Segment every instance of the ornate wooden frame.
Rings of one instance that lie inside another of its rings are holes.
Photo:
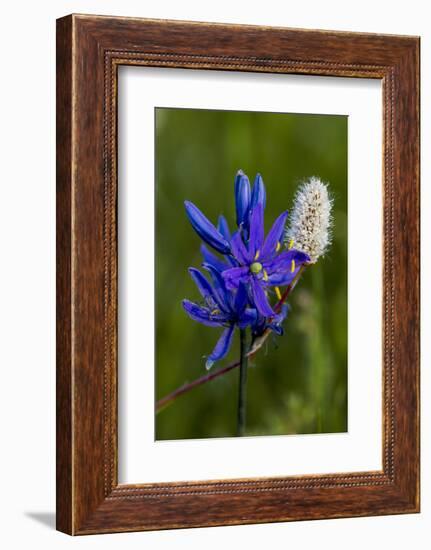
[[[57,529],[70,534],[79,534],[343,517],[419,512],[419,37],[299,30],[294,29],[73,15],[57,20]],[[384,164],[383,367],[383,471],[201,482],[119,485],[117,478],[117,302],[116,207],[117,187],[116,152],[117,148],[116,95],[119,64],[272,73],[291,73],[382,79],[384,110]]]

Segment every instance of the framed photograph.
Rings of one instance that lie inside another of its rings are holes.
[[[75,15],[57,20],[57,529],[71,535],[405,513],[419,512],[419,37]]]

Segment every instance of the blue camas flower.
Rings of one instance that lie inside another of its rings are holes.
[[[274,223],[266,238],[264,236],[263,204],[259,202],[253,209],[251,213],[248,243],[244,243],[240,229],[232,236],[230,244],[233,255],[238,262],[238,266],[224,270],[222,275],[226,283],[227,289],[236,290],[241,282],[246,285],[250,290],[253,302],[261,315],[266,317],[275,315],[265,291],[269,287],[273,286],[277,287],[290,284],[296,276],[301,265],[309,261],[308,254],[295,250],[286,250],[280,253],[281,246],[280,242],[284,232],[288,211],[283,212]]]
[[[234,184],[235,206],[237,230],[232,234],[224,216],[219,216],[217,228],[208,219],[192,202],[185,201],[186,214],[193,228],[202,240],[201,253],[204,261],[203,266],[210,274],[212,284],[196,269],[190,267],[189,271],[203,299],[203,303],[199,304],[183,299],[183,308],[192,319],[208,326],[225,327],[214,349],[207,359],[206,364],[207,370],[217,361],[225,357],[230,348],[235,328],[243,329],[250,327],[254,339],[260,336],[269,329],[278,334],[282,334],[282,324],[287,315],[288,307],[284,303],[273,309],[270,304],[268,294],[270,287],[274,287],[279,301],[282,297],[278,287],[288,285],[295,279],[302,264],[310,261],[309,256],[304,252],[292,249],[281,251],[281,243],[285,229],[288,211],[281,212],[265,239],[264,232],[264,211],[266,203],[266,189],[261,175],[257,173],[252,188],[247,176],[240,170],[236,175]]]
[[[236,292],[229,291],[226,287],[223,278],[213,265],[204,263],[203,267],[209,272],[212,280],[212,286],[198,269],[189,268],[189,272],[197,287],[203,299],[203,304],[199,305],[186,299],[182,301],[183,308],[192,319],[207,326],[218,327],[225,327],[212,353],[207,357],[206,368],[210,369],[215,362],[225,357],[231,345],[235,327],[244,328],[258,323],[258,314],[256,310],[248,307],[248,297],[246,287],[240,283]]]

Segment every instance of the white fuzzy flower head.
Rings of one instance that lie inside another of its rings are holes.
[[[311,177],[309,180],[301,184],[295,196],[293,209],[290,216],[290,225],[286,230],[285,239],[286,245],[290,248],[294,248],[303,252],[309,255],[311,263],[315,263],[319,257],[323,256],[327,250],[331,242],[331,237],[332,217],[331,213],[332,207],[332,200],[328,192],[327,184],[323,183],[318,177]]]

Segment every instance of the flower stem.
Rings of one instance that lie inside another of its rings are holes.
[[[247,351],[247,338],[246,329],[240,329],[240,358],[239,381],[238,406],[237,429],[237,436],[244,436],[246,423],[246,399],[247,377],[248,360]]]

